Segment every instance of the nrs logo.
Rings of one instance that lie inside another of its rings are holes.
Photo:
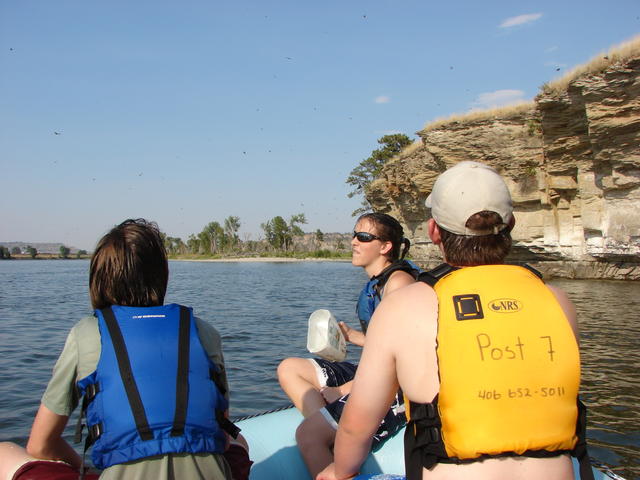
[[[497,313],[513,313],[521,311],[523,308],[522,302],[515,299],[503,298],[490,301],[489,306],[490,310]]]

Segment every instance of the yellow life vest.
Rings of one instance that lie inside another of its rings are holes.
[[[580,378],[580,363],[578,346],[573,331],[556,298],[536,274],[527,268],[511,265],[487,265],[457,269],[444,275],[433,287],[438,297],[437,353],[440,384],[439,393],[432,404],[418,404],[407,401],[408,434],[414,450],[427,443],[438,444],[429,448],[432,462],[464,462],[505,455],[548,456],[573,451],[578,439],[576,429],[578,418],[577,400]],[[427,422],[429,428],[421,432],[418,417],[432,417]]]

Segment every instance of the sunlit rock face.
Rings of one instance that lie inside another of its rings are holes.
[[[392,214],[404,224],[406,236],[412,241],[413,258],[425,264],[435,264],[440,258],[439,252],[429,241],[426,229],[427,210],[424,203],[438,174],[462,160],[480,161],[495,167],[504,177],[512,193],[517,223],[513,232],[514,246],[511,260],[533,262],[548,275],[581,278],[640,279],[640,56],[611,64],[601,72],[577,77],[561,90],[547,88],[531,104],[479,114],[473,114],[430,125],[418,133],[422,141],[408,149],[385,166],[382,176],[369,187],[366,197],[375,209]]]

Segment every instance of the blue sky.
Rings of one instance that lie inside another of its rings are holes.
[[[0,241],[53,242],[91,250],[101,235],[127,217],[154,219],[167,234],[185,239],[211,221],[222,222],[229,214],[240,217],[242,238],[259,239],[261,223],[277,215],[307,214],[306,231],[349,232],[359,199],[348,199],[347,174],[378,145],[376,140],[384,134],[401,132],[413,137],[427,122],[454,114],[534,98],[540,86],[640,32],[640,2],[634,1],[387,1],[192,1],[0,0]]]

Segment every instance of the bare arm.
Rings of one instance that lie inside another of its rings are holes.
[[[350,343],[357,345],[361,347],[364,346],[365,338],[364,333],[358,330],[353,329],[343,322],[339,322],[339,326],[346,340]]]
[[[577,313],[574,305],[563,290],[553,286],[547,285],[549,289],[554,295],[556,299],[559,303],[561,307],[564,312],[578,342],[579,344],[579,334],[577,322]]]
[[[316,478],[321,479],[344,479],[356,474],[369,452],[372,438],[381,420],[388,410],[398,389],[395,367],[395,358],[392,347],[393,343],[392,339],[394,328],[390,315],[393,311],[393,305],[381,305],[375,313],[369,329],[361,360],[351,392],[338,428],[334,451],[336,462]]]
[[[39,459],[58,460],[63,460],[79,470],[81,464],[81,458],[75,451],[62,437],[63,432],[69,417],[56,414],[41,404],[34,421],[26,449],[29,455]]]

